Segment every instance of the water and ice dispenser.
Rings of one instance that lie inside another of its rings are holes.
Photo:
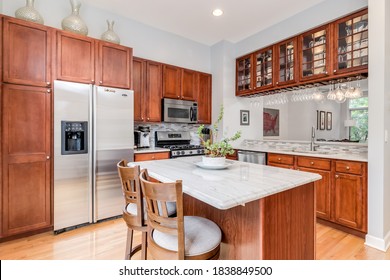
[[[88,153],[88,122],[70,121],[61,121],[61,130],[62,134],[61,141],[61,155],[76,154],[81,154]]]

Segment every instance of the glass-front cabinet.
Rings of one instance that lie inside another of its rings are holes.
[[[334,26],[334,32],[336,36],[335,41],[334,39],[335,45],[334,52],[336,55],[334,63],[334,73],[338,74],[339,73],[350,72],[354,70],[359,71],[368,67],[368,14],[367,10],[365,10],[337,21]]]
[[[296,82],[297,70],[297,42],[296,38],[293,38],[280,43],[275,46],[275,53],[276,57],[275,62],[276,62],[275,71],[275,83],[277,86],[281,86],[289,84]]]
[[[308,80],[315,79],[327,76],[329,72],[329,57],[330,49],[328,44],[329,40],[329,26],[327,25],[305,33],[299,36],[300,44],[300,80]]]
[[[273,47],[268,47],[270,48],[263,49],[259,51],[254,53],[255,71],[254,75],[255,83],[254,88],[257,89],[262,89],[270,87],[274,86],[273,85]]]
[[[252,84],[252,75],[253,67],[252,69],[253,61],[253,56],[254,55],[250,54],[237,59],[236,62],[236,94],[239,95],[247,93],[251,91],[253,87]]]

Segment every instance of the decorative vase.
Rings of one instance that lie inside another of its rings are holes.
[[[81,18],[79,15],[79,12],[81,4],[78,0],[70,0],[72,11],[71,15],[70,15],[62,20],[62,29],[68,31],[84,35],[88,35],[88,28],[85,23]]]
[[[21,19],[22,19],[33,22],[43,24],[44,22],[43,18],[39,13],[34,7],[34,0],[26,0],[26,6],[20,8],[15,11],[15,17]]]
[[[225,165],[226,157],[218,157],[202,156],[202,161],[203,165],[208,166],[223,166]]]
[[[115,22],[114,21],[110,22],[111,21],[107,20],[108,29],[101,35],[101,39],[105,41],[114,43],[118,44],[120,43],[120,39],[118,35],[113,31],[113,27]]]

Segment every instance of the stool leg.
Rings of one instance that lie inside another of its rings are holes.
[[[133,230],[129,228],[128,229],[127,234],[126,249],[125,254],[125,258],[126,260],[130,260],[131,258],[132,247],[133,237]]]
[[[147,232],[142,232],[142,244],[141,259],[143,260],[147,260]]]

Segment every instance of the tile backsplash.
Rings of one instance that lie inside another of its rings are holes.
[[[193,124],[171,123],[134,123],[134,127],[135,131],[137,129],[139,125],[144,126],[150,126],[150,147],[154,147],[155,145],[155,131],[189,131],[191,135],[191,144],[199,144],[199,140],[196,134],[197,128],[198,130],[199,125],[197,124],[191,125]]]

